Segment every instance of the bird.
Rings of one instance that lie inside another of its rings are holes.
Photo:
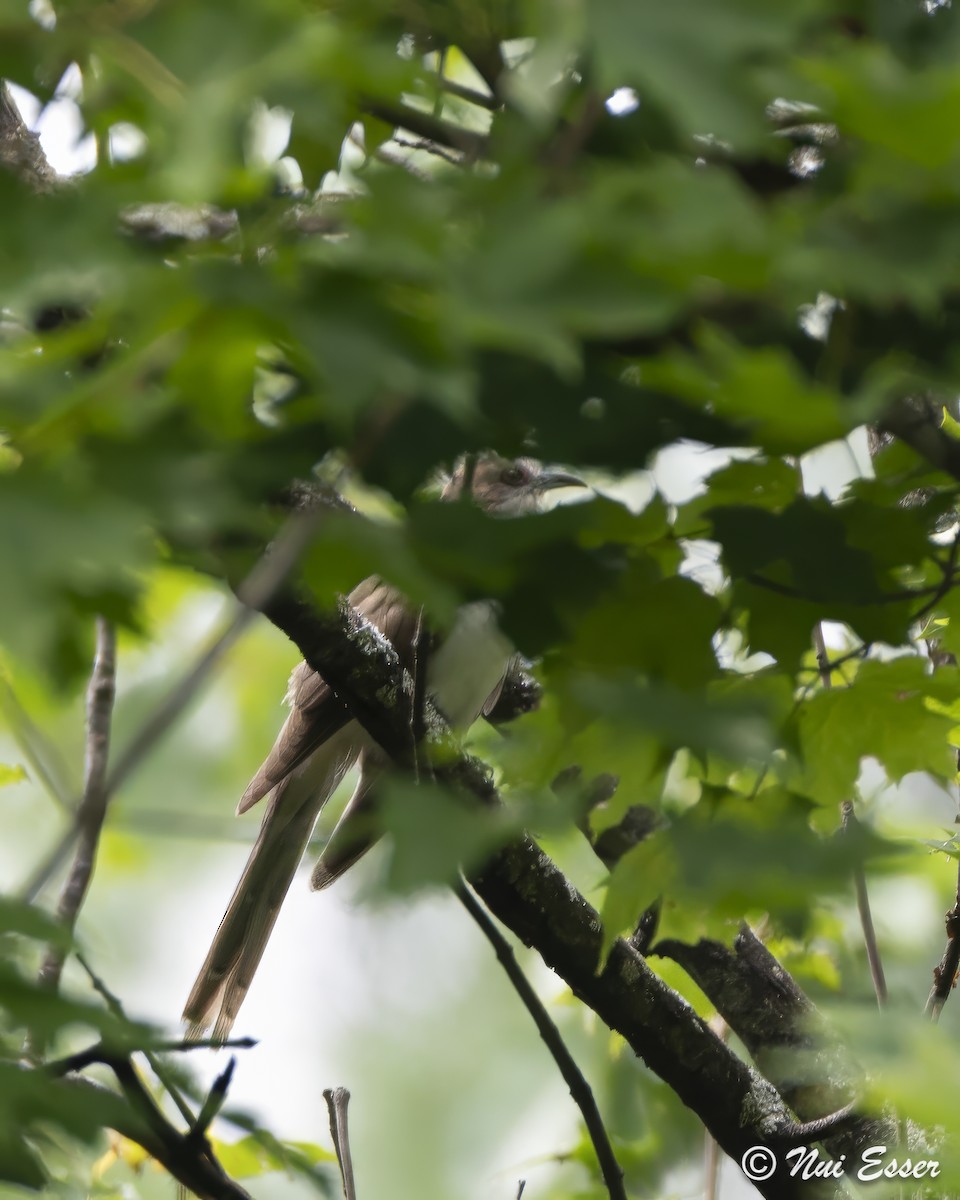
[[[212,1025],[213,1042],[227,1039],[258,967],[283,902],[305,852],[320,811],[350,769],[359,766],[358,784],[311,874],[311,889],[322,891],[354,864],[375,840],[369,829],[374,787],[389,763],[386,755],[348,711],[318,673],[302,660],[293,670],[285,698],[290,710],[270,751],[236,806],[239,816],[264,799],[266,804],[258,836],[182,1012],[190,1036],[199,1037]],[[494,707],[516,651],[497,626],[495,604],[480,600],[462,605],[445,637],[432,644],[426,672],[426,690],[454,731],[463,731]],[[488,451],[472,459],[460,458],[442,490],[441,501],[460,500],[469,480],[471,500],[490,515],[508,517],[537,512],[546,493],[557,488],[587,486],[576,476],[561,470],[548,470],[533,458],[507,459]],[[346,599],[391,642],[402,664],[411,670],[419,641],[420,613],[400,592],[375,574],[358,584]]]

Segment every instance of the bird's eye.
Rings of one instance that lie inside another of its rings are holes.
[[[518,486],[524,483],[527,478],[527,474],[523,468],[517,465],[512,465],[507,467],[502,471],[500,476],[501,482],[509,486]]]

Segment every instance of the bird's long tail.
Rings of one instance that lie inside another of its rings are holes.
[[[307,845],[320,809],[335,789],[350,763],[337,756],[337,746],[328,746],[316,752],[308,767],[287,777],[272,791],[256,842],[185,1005],[183,1017],[195,1037],[213,1023],[212,1039],[220,1042],[228,1036],[261,959],[281,907]]]
[[[316,864],[311,877],[311,889],[322,890],[329,886],[364,855],[379,837],[376,809],[375,788],[383,773],[383,764],[377,752],[366,751],[360,757],[361,775],[356,787]]]

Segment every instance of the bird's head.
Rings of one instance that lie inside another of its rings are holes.
[[[533,458],[525,457],[511,460],[492,453],[483,453],[476,458],[473,465],[471,492],[478,505],[491,514],[507,516],[519,516],[537,511],[546,492],[563,487],[587,487],[585,483],[576,476],[563,471],[548,469]],[[467,459],[460,459],[442,493],[443,500],[455,500],[462,494],[467,471]]]

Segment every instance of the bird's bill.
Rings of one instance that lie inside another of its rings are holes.
[[[539,475],[536,485],[539,490],[544,491],[567,487],[573,487],[584,488],[589,486],[586,482],[571,473],[561,472],[546,472]]]

